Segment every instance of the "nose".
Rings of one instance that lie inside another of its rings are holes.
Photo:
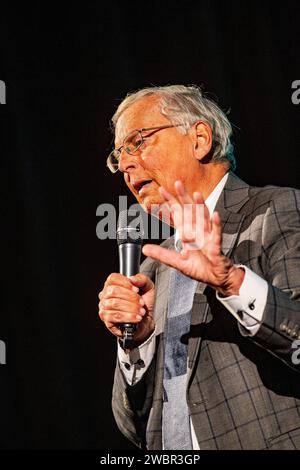
[[[137,156],[134,156],[129,154],[124,151],[122,151],[120,156],[119,163],[119,170],[124,173],[129,173],[133,170],[135,170],[138,166],[138,160]]]

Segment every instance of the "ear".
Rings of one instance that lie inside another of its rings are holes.
[[[191,136],[194,143],[194,148],[195,156],[200,162],[207,155],[210,153],[212,146],[212,140],[213,142],[212,134],[212,130],[209,124],[205,122],[201,121],[197,121],[191,128],[192,135]]]

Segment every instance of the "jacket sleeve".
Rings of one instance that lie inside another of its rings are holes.
[[[272,200],[264,218],[262,232],[262,249],[261,264],[263,268],[264,276],[268,284],[267,302],[263,313],[262,324],[255,336],[251,339],[259,345],[263,347],[283,361],[290,367],[300,372],[300,351],[296,351],[300,346],[300,233],[300,191],[289,188],[285,188],[278,196]],[[241,333],[246,336],[247,332],[243,327],[239,326]]]

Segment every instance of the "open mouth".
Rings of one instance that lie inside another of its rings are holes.
[[[133,186],[138,193],[140,194],[144,188],[146,188],[150,183],[151,185],[152,180],[146,180],[142,181],[138,181],[134,183],[133,182]]]

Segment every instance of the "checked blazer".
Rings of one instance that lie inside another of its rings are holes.
[[[202,282],[198,282],[193,305],[190,332],[182,341],[188,341],[188,380],[185,397],[179,396],[178,401],[186,398],[200,449],[300,449],[300,356],[295,349],[300,336],[300,190],[270,186],[261,188],[249,186],[231,172],[216,206],[222,220],[222,252],[236,263],[245,265],[268,282],[267,302],[263,314],[262,323],[257,333],[251,337],[248,332],[218,300],[214,290]],[[164,328],[168,301],[169,267],[148,258],[141,265],[141,272],[147,274],[156,284],[155,314],[156,328],[155,332],[156,350],[153,360],[140,381],[133,385],[128,385],[117,362],[113,387],[112,408],[118,426],[122,433],[139,447],[156,450],[162,448],[162,424]],[[166,247],[174,250],[174,237],[162,243]]]

